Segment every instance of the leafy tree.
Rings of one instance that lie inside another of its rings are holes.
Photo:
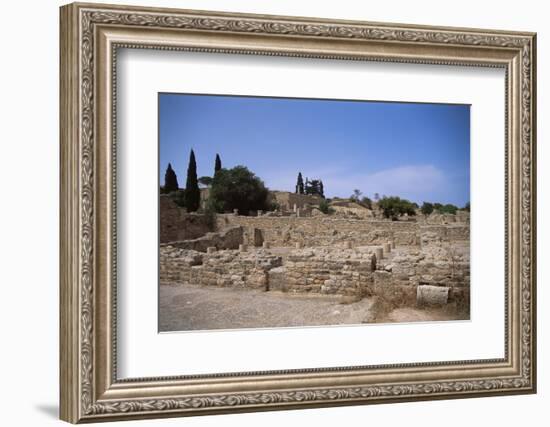
[[[162,192],[165,193],[169,193],[175,191],[177,191],[179,188],[176,174],[172,168],[171,164],[169,163],[165,173],[165,183],[163,189],[162,187]]]
[[[305,194],[312,195],[317,195],[322,196],[321,185],[321,181],[319,180],[313,180],[309,181],[306,177]]]
[[[421,209],[422,214],[426,216],[430,215],[434,210],[434,206],[432,203],[428,202],[423,202]]]
[[[384,217],[389,218],[393,220],[397,220],[399,216],[406,214],[410,216],[416,215],[415,209],[412,203],[406,199],[402,199],[396,196],[392,196],[388,197],[384,196],[378,203],[379,207],[382,209]]]
[[[218,171],[222,169],[222,165],[220,156],[218,155],[220,154],[216,154],[215,161],[215,163],[214,174],[218,172]]]
[[[198,179],[199,184],[203,185],[207,187],[212,185],[213,178],[208,176],[203,176]]]
[[[256,210],[268,210],[268,190],[261,179],[244,166],[237,166],[231,169],[221,169],[215,174],[210,192],[209,205],[218,212],[226,212],[238,209],[239,213],[246,215],[251,211]]]
[[[197,167],[196,162],[195,155],[193,150],[191,150],[187,172],[187,178],[185,192],[185,204],[188,212],[193,212],[197,211],[200,205],[200,191],[198,186],[197,171]]]
[[[296,194],[304,194],[304,184],[301,172],[298,173],[296,188]]]
[[[446,204],[442,206],[437,211],[442,214],[448,213],[446,214],[456,214],[458,207],[452,204]]]

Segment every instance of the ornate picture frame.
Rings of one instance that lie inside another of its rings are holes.
[[[299,18],[76,3],[61,7],[60,134],[61,138],[60,271],[60,351],[61,419],[72,423],[299,408],[530,393],[536,392],[536,112],[536,34],[529,33]],[[505,167],[506,204],[505,218],[505,357],[500,359],[361,366],[170,377],[117,379],[116,206],[116,61],[119,48],[175,50],[219,53],[425,64],[466,65],[504,68],[506,74]]]

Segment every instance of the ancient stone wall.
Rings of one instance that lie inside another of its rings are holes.
[[[224,214],[217,216],[217,226],[220,230],[233,225],[241,225],[249,235],[253,235],[255,229],[260,230],[263,241],[269,242],[272,246],[285,247],[293,247],[297,242],[304,246],[329,246],[349,240],[354,246],[380,244],[393,239],[397,245],[418,245],[418,237],[419,227],[415,222],[396,221],[371,221],[337,218],[302,217],[246,216]]]
[[[269,196],[270,200],[276,202],[279,206],[282,211],[290,212],[294,212],[294,205],[298,209],[304,209],[308,205],[318,205],[322,199],[320,196],[314,195],[297,194],[295,193],[279,191],[270,191]]]
[[[457,224],[452,225],[421,225],[419,229],[421,244],[423,245],[441,242],[444,241],[465,241],[470,239],[470,227],[466,224]]]
[[[440,242],[427,244],[417,249],[397,249],[392,252],[392,256],[378,264],[378,268],[374,275],[374,293],[383,298],[395,306],[412,306],[416,304],[418,288],[426,285],[445,288],[449,293],[451,300],[459,301],[463,307],[469,304],[470,265],[469,244],[460,245]]]
[[[160,242],[163,243],[174,241],[178,241],[197,238],[202,236],[211,231],[214,231],[215,222],[212,222],[204,215],[193,213],[188,213],[182,208],[178,207],[170,197],[166,195],[160,195]]]
[[[376,260],[373,250],[347,250],[323,248],[325,249],[311,249],[295,250],[291,252],[284,264],[284,272],[281,268],[275,273],[279,276],[277,281],[285,286],[281,290],[293,292],[306,292],[358,296],[372,295],[373,274],[376,264]],[[286,280],[280,280],[283,273]]]
[[[160,279],[162,283],[230,287],[242,287],[285,292],[364,296],[372,294],[373,274],[376,263],[373,250],[307,249],[291,251],[284,263],[281,257],[262,249],[254,249],[247,251],[216,251],[204,253],[170,244],[161,246]]]
[[[416,306],[418,295],[424,295],[418,289],[440,287],[450,301],[459,301],[463,308],[469,304],[470,265],[468,245],[452,245],[444,243],[430,245],[420,248],[395,248],[368,246],[345,249],[337,247],[311,248],[289,250],[285,256],[279,256],[266,249],[250,248],[244,251],[233,250],[209,251],[204,253],[170,244],[161,246],[160,283],[252,288],[273,291],[351,296],[377,296],[392,306]]]
[[[267,290],[268,286],[267,272],[271,269],[281,266],[281,257],[269,254],[261,249],[253,252],[242,252],[230,250],[203,253],[192,250],[184,249],[169,245],[161,247],[160,254],[160,282],[166,284],[182,284],[208,286],[253,288]]]
[[[243,242],[244,236],[243,227],[239,226],[233,226],[219,232],[210,232],[203,236],[196,239],[192,239],[179,241],[172,241],[161,245],[161,247],[168,245],[175,248],[192,250],[200,252],[206,252],[209,247],[219,249],[237,249]]]

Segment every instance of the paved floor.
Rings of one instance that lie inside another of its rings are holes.
[[[295,294],[244,289],[190,286],[180,285],[160,285],[160,321],[159,329],[164,332],[171,331],[223,329],[305,326],[356,324],[378,322],[400,322],[456,320],[461,318],[441,309],[433,309],[429,310],[412,308],[397,309],[382,317],[378,314],[375,299],[365,298],[360,301],[344,303],[341,297]]]

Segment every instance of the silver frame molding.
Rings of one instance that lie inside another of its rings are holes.
[[[536,35],[532,33],[345,21],[76,3],[61,7],[60,118],[61,159],[60,244],[60,417],[71,423],[298,408],[529,393],[536,392],[536,236],[535,103]],[[394,365],[342,367],[162,378],[116,379],[116,60],[118,48],[182,50],[234,54],[271,55],[350,60],[498,67],[506,70],[506,130],[505,219],[506,258],[505,357],[501,359]]]

